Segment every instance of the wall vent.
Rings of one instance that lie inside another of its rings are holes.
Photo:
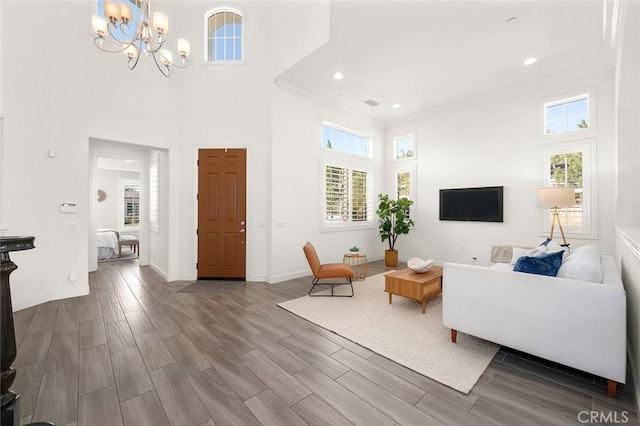
[[[372,107],[379,105],[379,103],[371,99],[364,101],[364,103]]]

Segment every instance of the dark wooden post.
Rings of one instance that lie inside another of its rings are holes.
[[[1,368],[1,393],[0,397],[1,411],[0,424],[10,426],[19,425],[20,420],[19,409],[19,396],[10,390],[16,375],[16,370],[11,366],[17,355],[11,296],[9,281],[9,275],[18,267],[10,260],[9,253],[15,251],[34,249],[34,237],[0,237],[0,252],[1,298],[0,302],[1,308],[0,348]]]

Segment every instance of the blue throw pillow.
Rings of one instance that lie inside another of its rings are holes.
[[[550,276],[556,276],[562,263],[563,251],[550,253],[537,257],[523,256],[519,258],[514,266],[513,271]]]

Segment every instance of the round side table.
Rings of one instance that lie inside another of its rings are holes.
[[[351,266],[354,272],[354,278],[357,280],[363,280],[367,277],[368,265],[367,258],[365,254],[357,253],[359,254],[345,254],[343,257],[343,263],[347,264]]]

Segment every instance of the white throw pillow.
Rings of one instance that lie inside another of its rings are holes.
[[[560,251],[564,251],[563,256],[563,261],[565,261],[569,255],[570,253],[568,247],[564,247],[553,241],[550,241],[546,246],[546,252],[548,253],[552,253]]]
[[[600,256],[595,246],[585,246],[573,250],[571,254],[564,260],[558,272],[557,277],[600,283],[603,281],[603,273]]]
[[[514,265],[520,257],[524,256],[528,254],[530,250],[518,247],[513,247],[512,250],[512,257],[510,263],[510,264]]]

